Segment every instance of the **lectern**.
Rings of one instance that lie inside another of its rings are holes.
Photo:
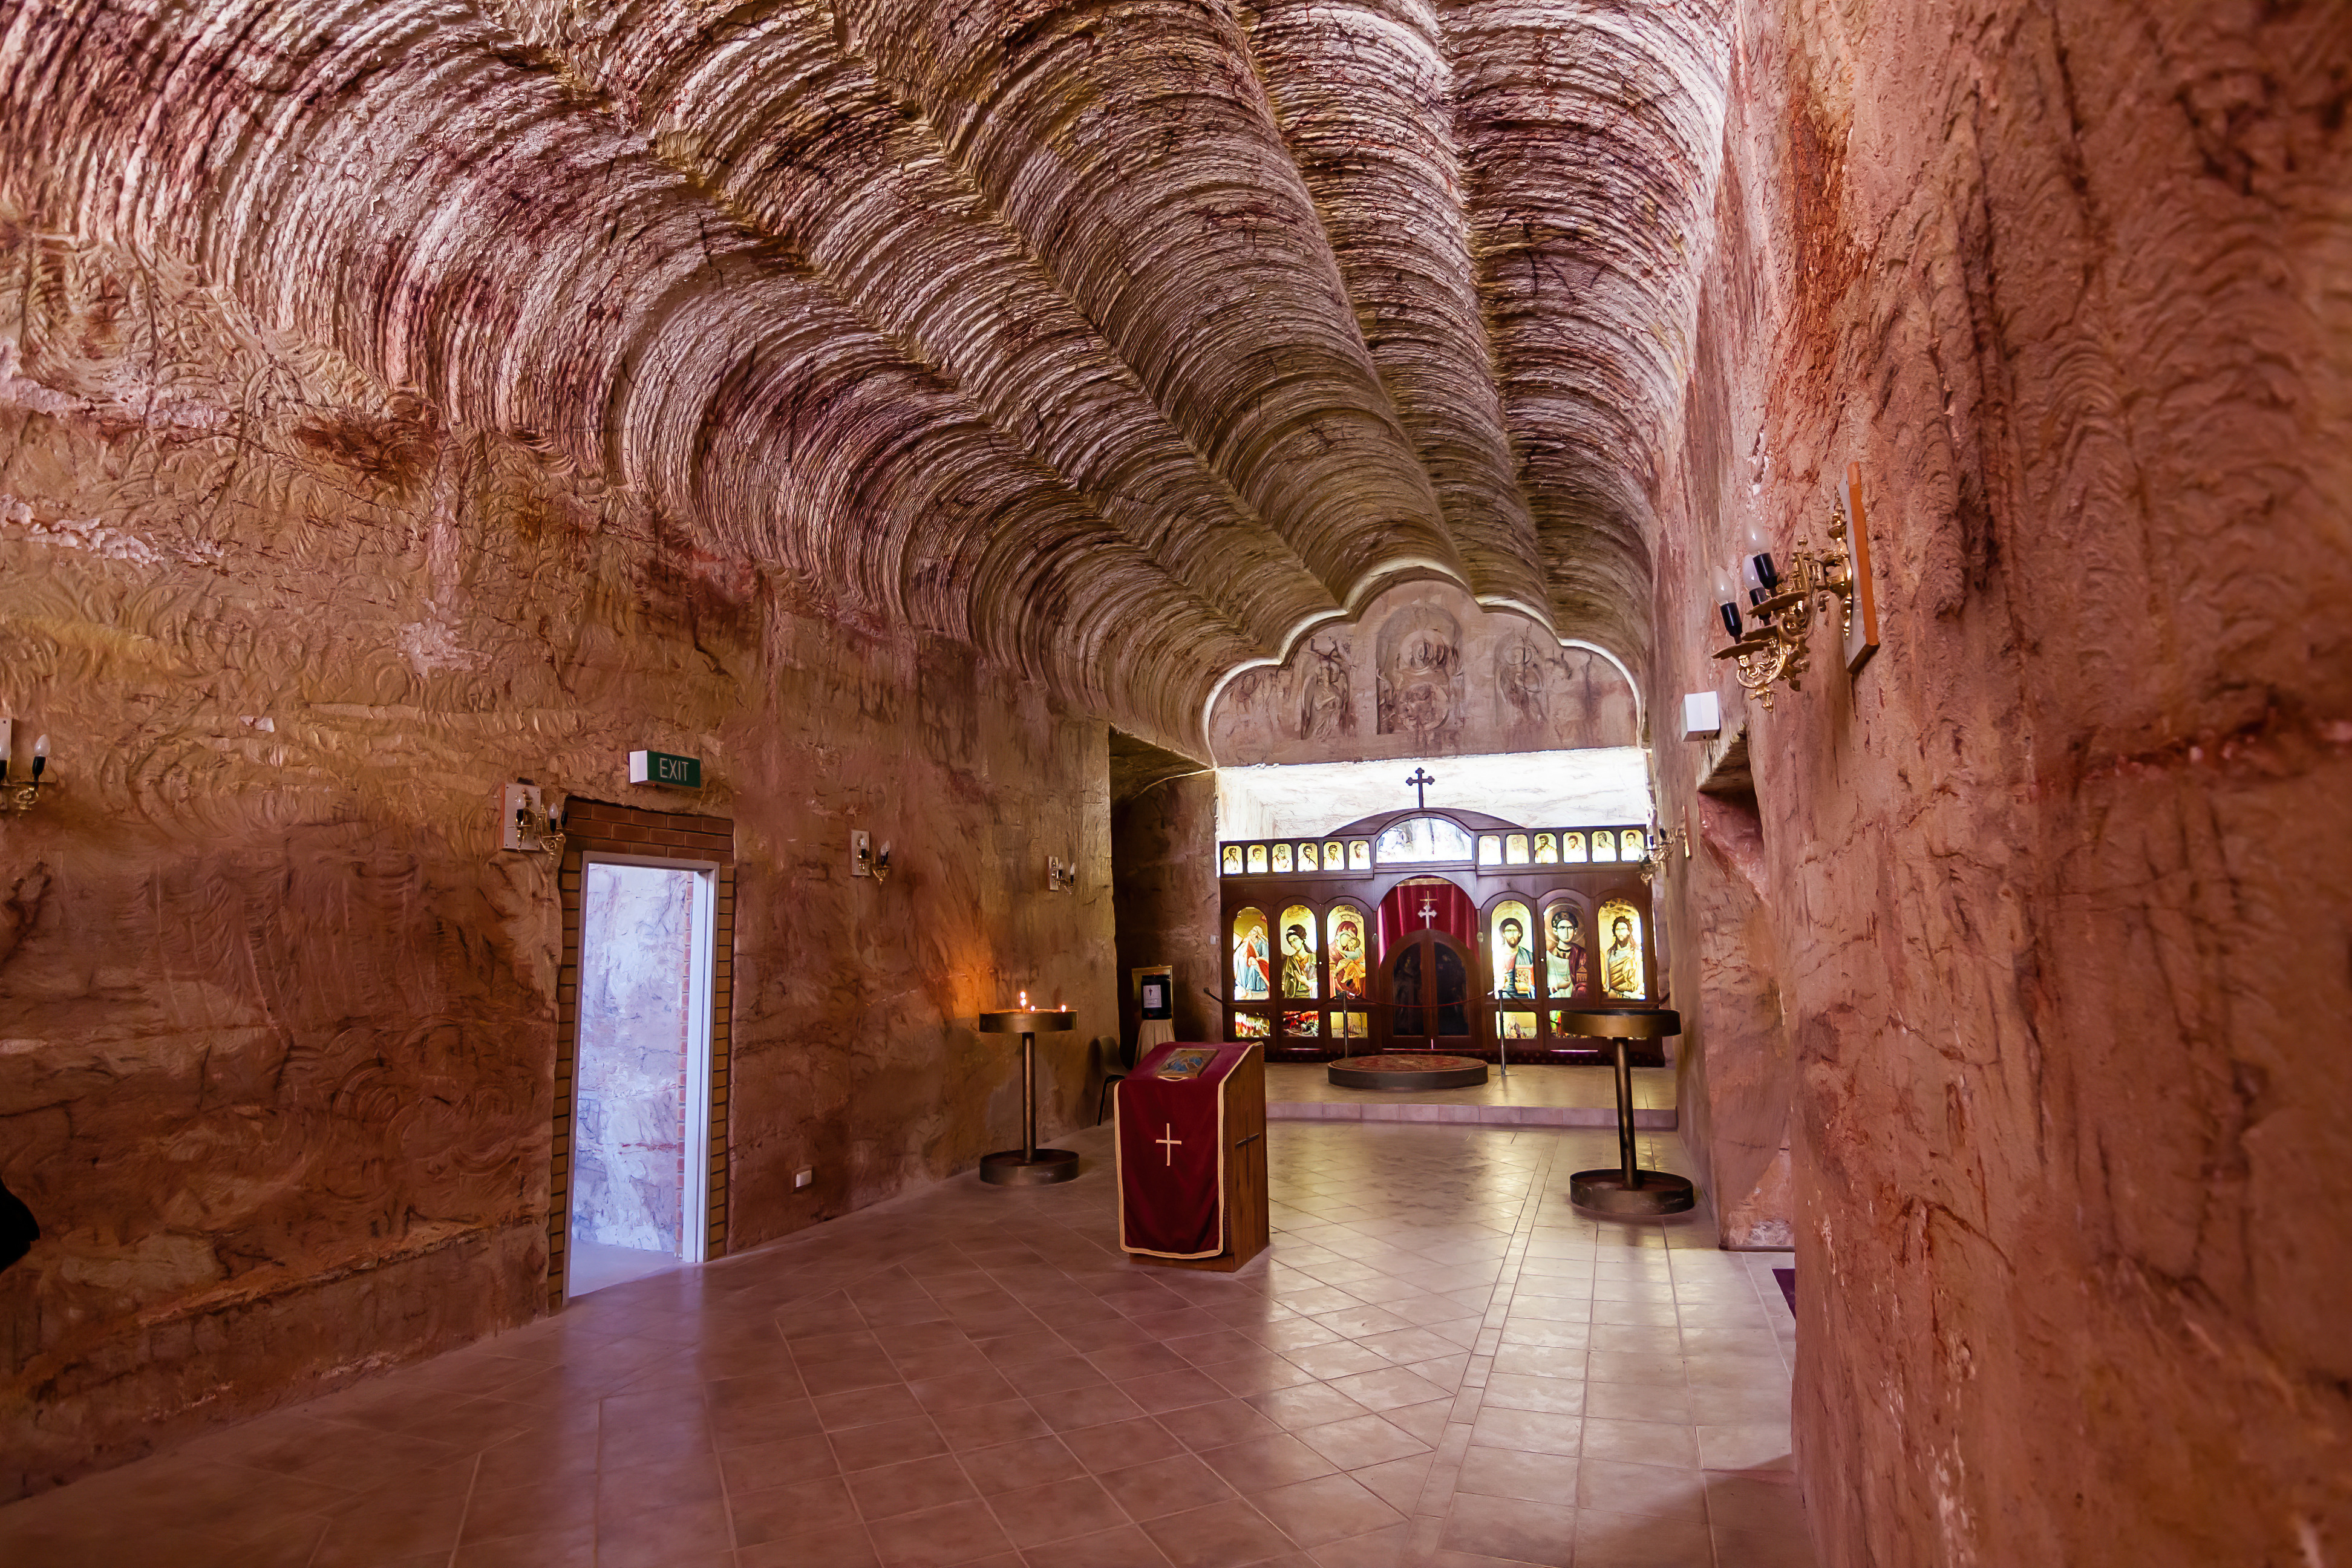
[[[1264,1061],[1261,1047],[1236,1043],[1171,1043],[1153,1048],[1118,1085],[1115,1096],[1115,1143],[1118,1163],[1120,1245],[1126,1252],[1144,1262],[1223,1271],[1239,1269],[1266,1247],[1270,1232],[1266,1169]]]
[[[1621,1160],[1619,1168],[1575,1172],[1570,1178],[1571,1204],[1604,1215],[1632,1217],[1654,1217],[1689,1210],[1695,1206],[1695,1187],[1687,1178],[1670,1173],[1646,1171],[1637,1168],[1630,1073],[1626,1045],[1629,1039],[1659,1039],[1679,1034],[1679,1014],[1670,1009],[1591,1009],[1565,1011],[1559,1015],[1559,1027],[1569,1034],[1608,1040],[1612,1047]]]
[[[1022,1063],[1024,1148],[983,1154],[979,1171],[982,1181],[996,1184],[1049,1184],[1074,1179],[1078,1173],[1078,1156],[1071,1150],[1036,1148],[1035,1034],[1070,1030],[1074,1026],[1074,1015],[1068,1010],[1037,1010],[1018,1009],[981,1013],[977,1028],[983,1033],[1019,1033],[1022,1037]]]

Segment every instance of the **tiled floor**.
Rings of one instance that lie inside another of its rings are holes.
[[[1664,1225],[1596,1224],[1569,1208],[1568,1172],[1610,1161],[1614,1136],[1581,1131],[1283,1123],[1270,1139],[1277,1237],[1270,1255],[1237,1278],[1129,1265],[1116,1253],[1106,1132],[1077,1135],[1088,1173],[1062,1188],[993,1189],[967,1176],[741,1257],[604,1289],[550,1321],[0,1511],[0,1559],[16,1568],[392,1566],[395,1568],[1491,1568],[1515,1563],[1767,1568],[1811,1563],[1787,1456],[1791,1320],[1768,1269],[1786,1256],[1719,1253],[1705,1215]],[[1650,1134],[1644,1159],[1675,1164],[1674,1136]]]
[[[568,1260],[570,1268],[567,1289],[572,1299],[683,1266],[677,1255],[620,1247],[583,1239],[575,1234],[572,1237]]]

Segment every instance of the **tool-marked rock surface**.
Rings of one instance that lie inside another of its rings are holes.
[[[1824,632],[1802,692],[1744,707],[1759,813],[1752,833],[1692,792],[1701,745],[1660,746],[1661,817],[1698,842],[1669,861],[1661,923],[1747,946],[1675,976],[1701,989],[1684,1060],[1727,1224],[1770,1194],[1775,1035],[1794,1050],[1789,1223],[1800,1258],[1796,1453],[1825,1564],[2335,1563],[2352,1549],[2352,1347],[2340,1306],[2352,1288],[2352,1056],[2346,801],[2352,798],[2352,13],[2330,6],[2055,5],[1750,7],[1688,404],[1656,500],[1666,518],[1650,710],[1718,686],[1734,725],[1744,706],[1719,662],[1711,583],[1754,521],[1781,550],[1802,530],[1821,547],[1833,479],[1863,465],[1885,647],[1850,684]],[[1757,977],[1719,1009],[1716,987],[1743,972]]]
[[[497,786],[521,776],[564,794],[734,817],[740,862],[732,1056],[731,1238],[749,1244],[945,1174],[1017,1137],[1019,1093],[1004,1050],[970,1032],[971,1015],[1024,987],[1071,1002],[1087,1029],[1113,1028],[1104,731],[950,639],[823,617],[762,565],[690,545],[652,509],[507,437],[456,426],[333,355],[268,331],[178,272],[15,226],[0,229],[0,324],[8,358],[0,433],[6,696],[21,723],[53,736],[52,784],[35,811],[0,826],[0,1166],[45,1228],[38,1251],[0,1279],[7,1360],[0,1417],[14,1491],[542,1311],[560,918],[546,861],[498,850]],[[1085,1033],[1043,1046],[1048,1126],[1092,1113]],[[627,785],[625,752],[646,745],[704,759],[698,796]],[[894,846],[887,883],[849,877],[853,826]],[[1047,854],[1077,859],[1076,893],[1043,891]]]
[[[737,823],[730,1225],[754,1242],[966,1166],[1013,1132],[1012,1058],[963,1024],[1023,986],[1081,1012],[1043,1051],[1052,1130],[1088,1116],[1116,998],[1106,724],[1174,758],[1203,756],[1221,682],[1261,749],[1404,758],[1491,721],[1507,751],[1644,729],[1670,850],[1658,888],[1693,1154],[1729,1235],[1800,1249],[1795,1452],[1825,1564],[2337,1563],[2352,1549],[2348,956],[2352,851],[2352,14],[2340,5],[1990,0],[1344,0],[555,5],[551,0],[0,0],[0,700],[57,758],[40,805],[0,826],[0,1172],[44,1222],[40,1247],[0,1279],[0,1494],[37,1488],[542,1311],[561,919],[544,861],[496,850],[496,786],[705,810]],[[1783,552],[1861,463],[1885,647],[1851,684],[1820,634],[1806,689],[1746,712],[1755,806],[1701,804],[1679,699],[1719,688],[1715,576],[1758,537]],[[1179,769],[1126,803],[1125,961],[1218,963],[1198,909],[1215,792]],[[630,791],[619,759],[642,746],[703,759],[698,797]],[[848,875],[853,828],[893,846],[887,883]],[[1376,610],[1444,606],[1387,645]],[[1044,890],[1048,854],[1079,866],[1076,893]]]

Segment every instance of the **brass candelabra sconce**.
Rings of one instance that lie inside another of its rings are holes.
[[[1869,580],[1869,563],[1858,465],[1850,465],[1826,520],[1832,547],[1815,552],[1801,531],[1782,572],[1758,534],[1750,533],[1751,549],[1743,563],[1752,629],[1747,626],[1728,574],[1718,579],[1717,612],[1733,642],[1715,654],[1717,659],[1732,661],[1738,684],[1768,711],[1773,708],[1773,686],[1782,682],[1797,692],[1810,664],[1811,634],[1817,620],[1834,624],[1848,672],[1856,674],[1878,647],[1875,606]]]
[[[560,864],[567,837],[559,821],[544,804],[540,787],[527,783],[502,786],[502,848],[521,853],[545,855],[551,868]]]
[[[34,742],[28,774],[20,780],[12,777],[14,721],[0,718],[0,811],[11,816],[26,814],[37,804],[48,757],[48,736],[41,733]]]

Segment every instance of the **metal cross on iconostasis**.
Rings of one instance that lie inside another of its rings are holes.
[[[1417,800],[1416,804],[1417,809],[1425,809],[1425,788],[1438,782],[1436,778],[1427,774],[1424,769],[1417,767],[1414,774],[1408,777],[1405,784],[1416,789]]]

